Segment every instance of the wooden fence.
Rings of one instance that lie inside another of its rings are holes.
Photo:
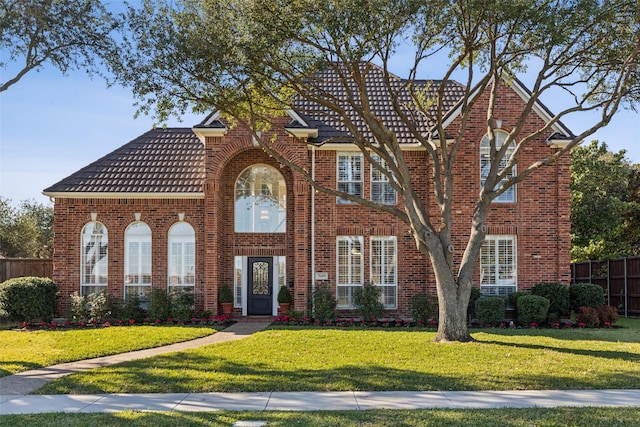
[[[640,257],[628,257],[603,261],[586,261],[573,263],[571,267],[572,277],[572,283],[594,283],[603,287],[607,304],[618,307],[620,315],[626,317],[640,317]]]
[[[12,258],[0,258],[0,283],[12,278],[29,276],[44,277],[52,278],[53,268],[53,263],[52,259]]]

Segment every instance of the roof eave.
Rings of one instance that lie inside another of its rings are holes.
[[[154,192],[152,193],[136,192],[53,192],[44,191],[42,194],[54,199],[204,199],[204,192]]]

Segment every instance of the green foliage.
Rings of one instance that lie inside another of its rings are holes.
[[[336,301],[328,284],[318,284],[313,293],[313,318],[323,323],[328,320],[336,318]]]
[[[570,286],[570,305],[572,310],[576,312],[583,307],[590,307],[596,309],[604,305],[604,292],[601,286],[589,283],[582,283],[580,284],[575,284]]]
[[[293,298],[292,297],[291,293],[288,287],[286,285],[280,287],[277,297],[277,301],[280,303],[292,303]]]
[[[184,291],[177,291],[170,294],[170,316],[175,319],[178,319],[182,321],[187,321],[191,318],[195,302],[195,298],[192,292]]]
[[[151,290],[149,308],[147,312],[147,316],[151,319],[155,319],[166,320],[169,316],[169,296],[166,290],[161,288],[154,288]]]
[[[489,324],[495,326],[501,323],[504,319],[505,307],[505,298],[498,296],[494,296],[490,297],[483,297],[477,300],[475,308],[477,318],[482,325],[487,325]]]
[[[518,320],[521,324],[527,326],[533,323],[542,324],[547,319],[550,303],[548,299],[544,297],[536,295],[525,295],[517,299]]]
[[[364,321],[372,321],[381,317],[383,313],[384,309],[383,305],[380,300],[382,290],[380,287],[370,284],[366,284],[361,288],[357,288],[353,293],[353,302],[357,311]]]
[[[470,298],[467,309],[467,317],[469,321],[477,317],[476,314],[476,303],[481,297],[481,293],[479,289],[475,287],[472,287],[471,290],[470,294]]]
[[[577,324],[584,324],[585,327],[590,328],[594,328],[599,326],[600,322],[598,312],[595,308],[589,307],[581,307],[577,312],[575,320]]]
[[[48,321],[52,320],[56,309],[56,304],[57,288],[51,279],[47,278],[33,277],[21,277],[8,280],[0,284],[0,317],[7,317],[13,320],[22,321],[31,321],[37,319]]]
[[[411,316],[414,321],[419,321],[426,322],[435,317],[437,304],[433,297],[423,292],[421,292],[413,295],[410,301],[411,307]]]
[[[569,286],[558,283],[538,283],[533,286],[531,290],[531,294],[541,296],[549,300],[549,315],[559,318],[570,313],[570,309]]]
[[[110,298],[106,292],[101,292],[97,293],[93,293],[86,295],[85,300],[85,305],[89,319],[89,320],[93,320],[99,323],[101,321],[112,313],[112,304]]]
[[[517,319],[518,317],[518,313],[517,300],[521,297],[527,295],[531,294],[530,293],[525,291],[518,291],[510,293],[507,297],[507,307],[513,310],[514,317]]]
[[[140,297],[136,294],[131,294],[127,296],[127,300],[118,307],[118,314],[116,317],[129,320],[134,320],[137,322],[142,322],[147,315],[146,311],[141,306],[141,301]]]
[[[224,284],[220,290],[219,297],[219,302],[222,303],[230,303],[234,302],[234,296],[232,291],[230,287],[226,284]]]
[[[76,321],[86,321],[88,314],[85,304],[85,298],[75,290],[69,297],[67,308],[67,317]]]
[[[51,258],[53,249],[53,207],[38,204],[33,201],[23,201],[17,209],[10,206],[9,200],[0,196],[0,256],[9,257],[34,258]]]

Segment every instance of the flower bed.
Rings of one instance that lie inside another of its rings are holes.
[[[86,328],[107,327],[130,326],[178,325],[189,326],[201,325],[205,326],[230,326],[234,322],[229,315],[217,315],[219,316],[201,317],[194,317],[187,321],[179,319],[168,318],[164,320],[146,318],[141,321],[137,321],[133,319],[110,319],[103,321],[97,321],[93,319],[85,321],[55,320],[51,322],[19,322],[19,327],[26,330],[37,329],[47,329],[52,330],[68,328]]]

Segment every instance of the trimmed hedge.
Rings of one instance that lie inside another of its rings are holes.
[[[544,297],[536,295],[524,295],[517,299],[518,320],[523,326],[528,326],[533,323],[540,324],[545,322],[549,311],[550,301]]]
[[[413,321],[421,321],[425,323],[434,318],[437,312],[437,303],[433,297],[423,292],[414,294],[411,298],[411,313]]]
[[[582,307],[590,307],[596,309],[604,305],[605,300],[604,297],[604,292],[601,286],[589,283],[574,284],[570,288],[570,301],[571,309],[577,313]]]
[[[546,298],[549,302],[548,315],[557,320],[561,317],[570,313],[570,293],[569,286],[562,284],[549,282],[551,283],[539,283],[533,286],[531,290],[531,294]]]
[[[499,324],[504,320],[505,308],[505,298],[498,296],[493,296],[491,297],[483,297],[477,300],[475,305],[475,309],[478,320],[483,325],[487,325],[489,324],[495,326]]]
[[[7,317],[12,320],[25,322],[39,319],[49,322],[53,319],[56,308],[57,287],[51,279],[39,277],[20,277],[7,280],[0,284],[0,317]]]

